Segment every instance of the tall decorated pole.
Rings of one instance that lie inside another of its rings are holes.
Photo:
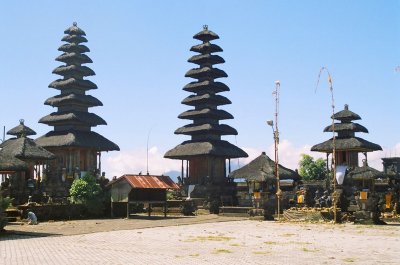
[[[280,203],[282,196],[282,192],[280,188],[279,162],[279,131],[278,127],[279,107],[279,99],[280,81],[275,81],[275,89],[273,93],[273,95],[275,99],[275,123],[271,120],[267,121],[267,124],[272,127],[274,143],[275,170],[276,186],[277,206],[277,210],[278,220],[280,220]],[[275,124],[275,129],[274,127]]]
[[[338,195],[336,189],[336,146],[335,142],[336,138],[335,129],[335,121],[334,117],[335,113],[335,104],[333,90],[333,83],[332,78],[329,71],[326,67],[322,67],[319,72],[317,84],[316,89],[318,88],[319,80],[320,82],[320,77],[323,71],[326,71],[328,75],[328,79],[329,87],[331,95],[332,119],[332,132],[333,136],[332,141],[332,161],[331,166],[333,187],[333,191],[334,223],[338,222],[337,221],[337,205]]]

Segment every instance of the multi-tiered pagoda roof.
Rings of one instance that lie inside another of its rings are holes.
[[[217,64],[221,64],[225,62],[223,58],[213,53],[222,51],[222,48],[215,44],[209,42],[219,38],[219,36],[204,26],[203,30],[192,37],[203,42],[194,46],[189,50],[200,53],[191,57],[188,62],[199,65],[187,72],[185,77],[189,77],[197,80],[186,85],[183,90],[193,93],[182,101],[183,104],[194,108],[180,114],[178,118],[192,121],[192,123],[179,128],[174,132],[177,134],[190,135],[192,139],[182,143],[166,153],[164,157],[175,159],[183,159],[194,156],[210,155],[230,158],[247,157],[248,155],[241,149],[221,139],[221,135],[238,135],[237,131],[229,125],[223,124],[219,124],[221,120],[233,119],[232,115],[226,111],[218,108],[219,106],[231,104],[231,100],[217,93],[229,91],[228,85],[214,80],[220,78],[228,76],[223,70],[213,67]]]
[[[67,34],[61,39],[67,43],[59,47],[59,51],[64,52],[55,60],[65,64],[53,69],[53,73],[63,77],[52,82],[49,87],[59,90],[60,94],[47,99],[44,104],[57,108],[58,110],[42,118],[38,121],[50,126],[54,126],[54,130],[39,138],[35,141],[41,146],[46,147],[74,146],[81,147],[94,148],[100,151],[105,151],[120,150],[117,145],[99,134],[95,132],[91,131],[91,127],[108,124],[102,118],[95,114],[88,111],[89,108],[103,105],[101,101],[94,97],[86,94],[87,91],[97,89],[97,85],[84,77],[96,75],[93,70],[82,64],[92,63],[92,60],[85,54],[91,50],[82,43],[88,42],[85,37],[86,33],[75,24],[63,32]]]
[[[33,140],[27,137],[31,135],[36,135],[36,132],[24,124],[24,120],[22,118],[19,125],[11,129],[7,133],[8,135],[17,136],[7,140],[2,143],[0,153],[0,170],[6,170],[19,171],[28,169],[28,165],[25,163],[30,161],[37,162],[49,160],[54,159],[56,156],[42,147],[37,145]]]
[[[355,132],[361,132],[368,133],[368,130],[363,126],[352,121],[356,120],[360,120],[361,118],[359,115],[349,110],[347,103],[343,110],[334,114],[332,118],[335,120],[341,121],[339,123],[335,122],[334,125],[334,131],[338,134],[335,138],[335,151],[345,151],[368,152],[382,150],[381,146],[363,139],[355,136]],[[328,153],[332,153],[333,147],[333,142],[332,138],[324,142],[316,145],[311,148],[311,151],[315,151]],[[333,132],[333,126],[329,124],[324,130],[324,132]]]

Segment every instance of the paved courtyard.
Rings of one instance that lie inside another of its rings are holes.
[[[241,221],[215,222],[194,224],[174,225],[149,228],[136,228],[128,230],[109,231],[75,235],[53,236],[41,236],[33,234],[13,233],[0,237],[0,264],[30,264],[98,264],[229,264],[367,264],[400,264],[400,226],[395,225],[381,226],[367,226],[347,224],[343,225],[321,224],[298,224],[243,220]],[[136,220],[117,220],[117,222],[130,222]]]

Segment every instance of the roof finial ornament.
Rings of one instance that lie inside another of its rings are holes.
[[[206,30],[208,30],[208,25],[203,25],[203,29]]]
[[[347,104],[346,103],[344,107],[346,111],[347,110],[349,109],[349,105]]]
[[[77,26],[77,22],[73,22],[73,26],[77,27],[75,26]]]
[[[24,119],[20,119],[19,121],[21,125],[24,125]]]

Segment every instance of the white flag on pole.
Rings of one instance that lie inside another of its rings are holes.
[[[337,182],[339,185],[343,184],[344,179],[346,172],[347,166],[343,165],[338,165],[336,168],[336,178]]]
[[[190,198],[190,195],[194,189],[195,187],[195,185],[189,185],[188,188],[188,195],[187,200],[191,199]]]

